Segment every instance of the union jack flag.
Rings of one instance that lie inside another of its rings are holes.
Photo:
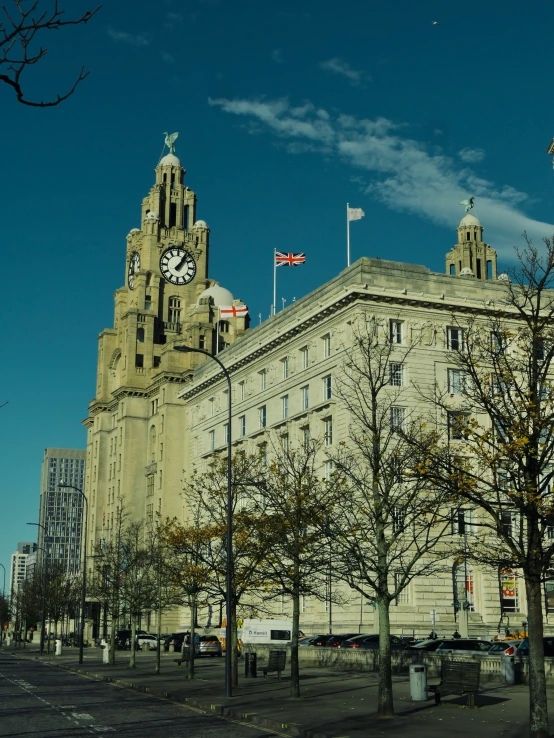
[[[302,264],[305,262],[306,258],[304,253],[289,253],[275,252],[276,265],[277,267],[284,266],[294,266]]]

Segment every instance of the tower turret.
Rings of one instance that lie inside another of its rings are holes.
[[[468,268],[474,277],[481,280],[496,279],[497,275],[497,258],[496,251],[483,241],[483,228],[477,217],[468,212],[462,219],[457,229],[458,237],[458,242],[446,256],[446,273],[455,276],[459,276],[465,270],[462,276],[469,276]]]

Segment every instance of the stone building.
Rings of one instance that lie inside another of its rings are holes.
[[[497,278],[496,252],[482,240],[483,228],[475,215],[467,214],[459,223],[457,243],[446,257],[446,274],[434,273],[422,266],[364,257],[319,288],[249,331],[244,316],[218,322],[217,305],[242,305],[208,276],[209,229],[204,221],[196,220],[196,196],[184,183],[184,170],[174,153],[166,155],[156,168],[156,182],[143,202],[141,228],[132,229],[127,237],[125,284],[116,291],[114,327],[100,333],[96,396],[89,406],[86,487],[91,513],[89,551],[97,540],[108,539],[120,504],[136,518],[148,521],[155,513],[184,519],[186,506],[182,491],[188,474],[224,448],[226,429],[226,386],[215,364],[199,355],[171,350],[179,343],[216,352],[231,374],[233,411],[232,436],[234,448],[263,444],[272,431],[298,439],[306,432],[338,442],[348,434],[348,416],[333,392],[356,318],[370,315],[383,330],[393,332],[399,344],[415,344],[403,375],[409,404],[421,402],[416,386],[450,382],[448,350],[454,348],[457,316],[484,311],[487,302],[499,298],[504,285]],[[467,598],[470,610],[469,631],[473,636],[494,634],[500,622],[502,592],[513,591],[514,595],[503,601],[504,625],[507,615],[517,627],[525,617],[525,592],[514,572],[508,584],[503,574],[451,562],[448,575],[412,582],[391,610],[393,632],[423,635],[431,630],[431,610],[436,611],[436,631],[449,635],[456,628],[453,601]],[[375,615],[356,594],[337,582],[347,604],[333,607],[333,630],[371,632],[376,626]],[[323,632],[329,625],[328,603],[307,599],[302,603],[301,626],[305,632]],[[189,615],[186,611],[171,618],[171,627],[187,627]],[[282,601],[275,615],[291,615],[290,603]],[[200,610],[199,625],[206,625],[208,613]],[[457,523],[453,522],[452,535],[459,537]]]
[[[23,581],[27,578],[28,570],[29,558],[34,557],[37,550],[37,544],[33,542],[19,542],[17,550],[12,554],[11,559],[9,585],[9,590],[5,594],[9,593],[11,597],[16,595]]]

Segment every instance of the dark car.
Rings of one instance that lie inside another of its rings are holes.
[[[315,636],[312,640],[309,645],[313,647],[321,647],[326,646],[328,642],[333,636],[330,634],[321,635]]]
[[[441,646],[444,641],[443,639],[429,639],[413,644],[409,644],[407,647],[408,650],[418,651],[433,652],[437,650]]]
[[[173,645],[175,652],[181,652],[186,633],[182,632],[180,633],[174,633],[167,637],[166,641],[166,645]]]
[[[550,657],[554,656],[554,637],[549,636],[543,638],[544,650],[544,657]],[[529,642],[527,638],[525,638],[521,642],[517,651],[517,656],[529,656]]]
[[[119,649],[123,649],[130,648],[132,633],[131,629],[123,629],[116,632],[115,641],[115,646]],[[136,630],[136,637],[142,634],[146,634],[146,631],[142,630]]]
[[[375,650],[379,648],[379,635],[372,634],[370,635],[359,635],[344,642],[341,647],[344,648],[353,648],[363,650]],[[400,637],[391,635],[390,640],[391,650],[399,650],[405,648],[405,642]]]
[[[332,648],[341,648],[344,642],[360,634],[358,633],[349,633],[345,634],[340,634],[334,635],[329,639],[325,645]]]

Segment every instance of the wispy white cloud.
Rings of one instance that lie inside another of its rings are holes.
[[[283,62],[282,51],[281,49],[274,49],[271,53],[271,57],[274,62],[279,63],[279,64]]]
[[[458,152],[458,155],[461,160],[466,163],[477,163],[482,161],[485,157],[486,153],[483,149],[479,148],[464,148]]]
[[[163,61],[167,63],[168,64],[174,64],[176,61],[175,57],[172,56],[172,55],[165,51],[164,50],[161,54]]]
[[[320,63],[320,68],[326,71],[345,77],[354,86],[359,86],[362,82],[371,80],[371,76],[362,71],[354,69],[345,61],[339,58],[335,57]]]
[[[364,119],[338,113],[331,114],[309,102],[294,107],[287,99],[221,99],[209,99],[209,104],[231,114],[248,118],[251,133],[266,129],[287,142],[289,152],[319,151],[328,156],[333,154],[355,169],[371,174],[371,180],[364,188],[367,194],[379,200],[392,210],[407,212],[451,228],[460,220],[463,214],[458,203],[470,194],[476,197],[476,211],[486,229],[487,242],[511,259],[514,245],[520,245],[522,232],[526,231],[535,240],[554,234],[554,225],[532,219],[521,210],[529,198],[527,194],[507,185],[499,185],[483,178],[466,165],[462,166],[453,158],[406,135],[407,125],[384,118]]]
[[[167,15],[167,19],[174,22],[179,23],[183,21],[183,16],[181,13],[175,12],[168,12]]]
[[[114,41],[124,43],[138,47],[144,47],[149,45],[151,41],[149,35],[143,33],[139,34],[133,34],[122,31],[118,31],[109,26],[107,33]]]

